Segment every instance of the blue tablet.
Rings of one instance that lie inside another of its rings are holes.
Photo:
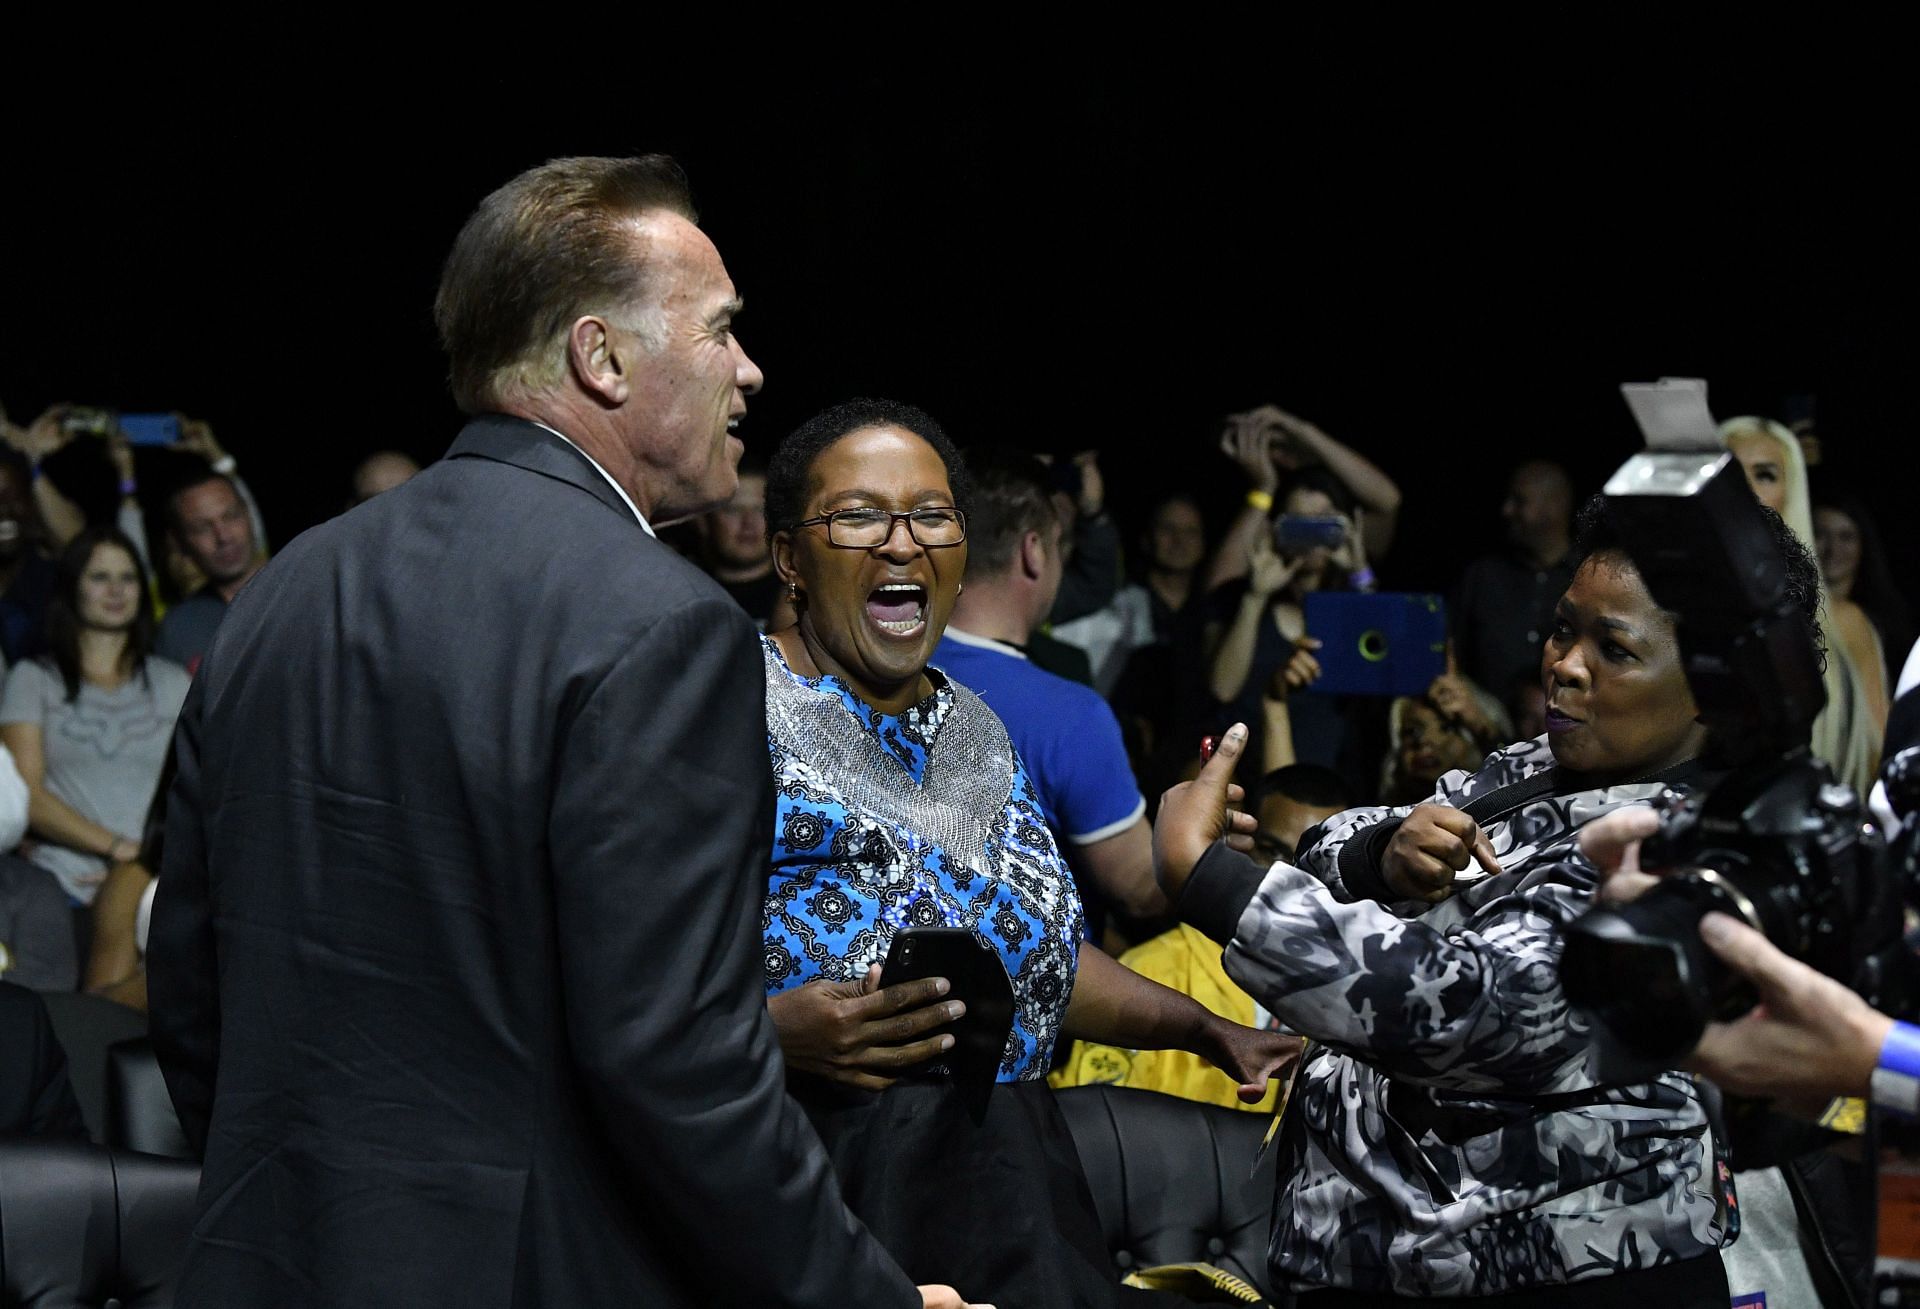
[[[1324,693],[1392,696],[1424,694],[1434,679],[1445,670],[1446,617],[1444,603],[1439,595],[1416,593],[1313,592],[1304,597],[1305,632],[1323,642],[1316,654],[1323,673],[1312,689]]]

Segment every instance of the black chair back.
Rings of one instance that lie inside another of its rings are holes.
[[[175,1158],[193,1158],[193,1153],[181,1128],[149,1038],[143,1037],[115,1043],[107,1051],[106,1118],[106,1144],[113,1148]]]
[[[67,1056],[70,1079],[90,1135],[96,1143],[108,1142],[108,1116],[106,1099],[108,1048],[117,1042],[147,1036],[148,1022],[146,1014],[93,994],[42,992],[55,1034]]]
[[[18,1139],[0,1141],[0,1304],[102,1307],[115,1302],[123,1309],[169,1309],[194,1217],[199,1168],[190,1162],[117,1152],[81,1143]]]
[[[1270,1117],[1197,1102],[1149,1091],[1100,1085],[1063,1090],[1056,1095],[1083,1164],[1106,1242],[1122,1275],[1135,1268],[1200,1261],[1220,1267],[1271,1295],[1268,1256],[1276,1178],[1272,1151],[1255,1163]]]

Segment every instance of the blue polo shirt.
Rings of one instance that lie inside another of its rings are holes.
[[[1108,704],[1092,689],[1035,667],[1018,648],[948,627],[930,662],[976,694],[1000,717],[1031,778],[1049,824],[1063,844],[1086,846],[1119,834],[1145,815],[1146,803],[1131,772],[1118,721]]]

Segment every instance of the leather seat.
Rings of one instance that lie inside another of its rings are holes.
[[[24,1139],[0,1141],[0,1303],[11,1305],[103,1306],[115,1301],[124,1309],[168,1309],[193,1222],[199,1171],[195,1164],[77,1143]]]
[[[107,1051],[106,1092],[106,1144],[113,1148],[178,1158],[192,1158],[192,1151],[182,1131],[149,1038],[143,1037],[114,1043]]]
[[[1198,1261],[1214,1264],[1271,1295],[1267,1258],[1276,1181],[1273,1151],[1254,1162],[1271,1119],[1263,1115],[1189,1101],[1151,1091],[1100,1085],[1058,1091],[1057,1100],[1072,1134],[1090,1186],[1107,1244],[1122,1275],[1136,1268]]]
[[[107,1143],[107,1050],[113,1043],[145,1036],[148,1030],[147,1015],[99,996],[85,993],[40,993],[46,1004],[54,1032],[66,1054],[70,1081],[93,1141]]]

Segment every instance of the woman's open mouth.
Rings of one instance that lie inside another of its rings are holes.
[[[887,583],[871,592],[866,603],[866,612],[876,627],[889,635],[906,637],[917,635],[924,628],[928,593],[924,586],[914,583]]]

